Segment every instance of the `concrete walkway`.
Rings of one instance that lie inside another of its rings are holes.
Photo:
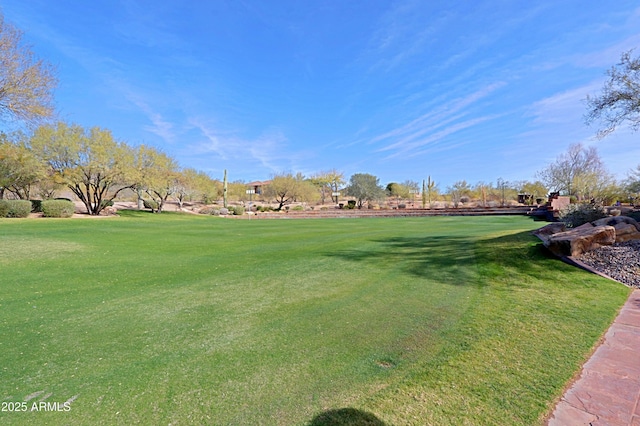
[[[551,426],[577,426],[581,425],[604,426],[640,426],[640,290],[634,290],[617,317],[605,335],[603,342],[584,365],[580,377],[566,392],[556,407],[547,424]]]

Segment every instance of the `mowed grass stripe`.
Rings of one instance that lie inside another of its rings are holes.
[[[0,287],[0,359],[2,363],[0,394],[3,401],[16,401],[40,391],[51,396],[46,400],[63,402],[77,396],[69,413],[0,413],[1,420],[10,424],[113,424],[149,423],[218,424],[305,424],[325,409],[351,407],[367,411],[392,424],[533,424],[542,417],[625,300],[627,288],[571,268],[545,256],[529,233],[537,224],[521,217],[240,221],[182,215],[127,212],[121,217],[101,220],[1,220],[0,242],[25,240],[43,256],[11,256],[18,251],[0,250],[3,278]],[[74,248],[48,253],[53,246]]]

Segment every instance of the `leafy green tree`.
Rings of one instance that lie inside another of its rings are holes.
[[[391,197],[395,197],[398,205],[400,204],[401,200],[406,199],[408,200],[413,198],[414,194],[419,192],[418,188],[418,183],[413,181],[408,180],[403,183],[389,183],[386,188],[387,195]]]
[[[150,173],[153,166],[152,155],[153,148],[142,144],[134,149],[133,166],[129,172],[128,177],[132,185],[132,189],[136,192],[137,198],[137,208],[140,210],[144,208],[143,202],[144,198],[146,181],[148,180],[147,175]]]
[[[459,204],[462,200],[462,198],[471,194],[471,188],[468,183],[464,180],[460,181],[457,181],[451,186],[447,188],[447,192],[448,192],[450,196],[455,208],[458,208]]]
[[[332,192],[338,192],[340,188],[345,182],[343,173],[334,169],[332,170],[318,173],[311,178],[310,182],[317,187],[320,194],[320,200],[322,204],[325,204],[326,198],[331,196]]]
[[[271,182],[266,187],[264,193],[266,197],[273,198],[279,205],[277,210],[281,210],[286,204],[289,204],[295,200],[297,189],[299,183],[290,172],[272,176]]]
[[[3,16],[0,12],[0,116],[6,120],[11,119],[24,120],[30,122],[36,122],[52,116],[54,111],[53,102],[53,91],[57,85],[57,80],[52,66],[43,60],[37,59],[29,47],[22,42],[22,32],[4,20]]]
[[[305,178],[302,174],[297,174],[297,179],[299,179],[299,184],[297,193],[294,200],[297,202],[310,203],[317,203],[320,199],[320,194],[317,189],[317,188],[310,179]]]
[[[249,200],[250,196],[247,192],[248,186],[244,181],[240,180],[228,183],[228,195],[232,200],[245,202]]]
[[[30,144],[36,156],[47,164],[55,178],[69,188],[85,206],[88,214],[97,215],[123,190],[132,187],[127,178],[127,172],[132,168],[133,152],[129,146],[114,139],[110,131],[95,127],[87,130],[77,125],[69,125],[60,121],[56,126],[41,126],[36,129],[31,139]]]
[[[192,168],[186,168],[176,172],[174,180],[174,186],[172,194],[173,198],[178,202],[179,208],[182,211],[184,202],[192,200],[198,192],[198,171]]]
[[[285,173],[273,176],[270,184],[265,187],[265,196],[272,198],[279,204],[277,210],[281,210],[286,205],[298,201],[312,201],[313,195],[316,191],[311,181],[305,179],[303,175],[299,173],[295,175],[288,173]]]
[[[539,198],[544,199],[548,193],[548,189],[544,183],[538,180],[533,182],[529,181],[523,181],[521,188],[521,193],[531,195],[531,203],[535,202],[535,200]]]
[[[37,184],[37,194],[40,199],[45,200],[51,199],[55,198],[57,192],[63,189],[65,186],[59,179],[51,170],[47,170],[47,176],[43,179],[39,180]]]
[[[4,198],[5,191],[12,193],[17,197],[21,199],[30,199],[32,190],[37,185],[44,182],[47,177],[45,164],[34,155],[33,151],[29,148],[24,135],[20,133],[16,135],[17,140],[10,142],[3,134],[0,143],[0,199]]]
[[[400,199],[404,199],[409,197],[409,189],[402,185],[398,183],[393,182],[388,184],[385,189],[387,196],[395,198],[398,205],[400,204]]]
[[[134,162],[136,166],[136,173],[133,177],[135,181],[133,185],[141,196],[143,193],[150,197],[157,207],[156,212],[161,213],[167,200],[176,190],[176,184],[179,174],[179,167],[177,163],[173,158],[153,147],[142,145],[137,148]]]
[[[606,72],[609,78],[603,87],[600,96],[587,96],[587,111],[585,119],[588,124],[598,121],[603,125],[598,131],[598,136],[603,137],[611,133],[624,122],[628,122],[633,130],[638,130],[640,126],[640,58],[631,56],[632,50],[622,54],[619,63]]]
[[[356,198],[358,207],[361,208],[365,202],[371,202],[385,198],[385,191],[379,184],[379,179],[374,175],[363,173],[359,173],[351,176],[349,182],[349,184],[346,189],[346,195],[351,196]]]
[[[200,195],[200,200],[205,204],[209,204],[218,199],[222,196],[222,183],[218,180],[213,179],[207,174],[205,172],[199,171],[196,177],[196,186]]]

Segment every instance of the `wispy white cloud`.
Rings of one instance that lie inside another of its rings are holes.
[[[284,146],[286,144],[287,140],[286,136],[278,129],[269,129],[249,144],[248,151],[252,158],[256,159],[264,167],[274,173],[281,171],[283,166],[282,161],[285,156],[283,156]]]
[[[577,54],[571,56],[570,61],[577,66],[584,68],[593,67],[606,69],[619,62],[621,53],[640,47],[640,34],[635,34],[631,36],[612,44],[601,50]],[[636,55],[638,52],[636,49]]]
[[[165,142],[171,144],[175,142],[176,138],[175,131],[175,127],[173,123],[164,118],[162,114],[151,108],[151,106],[138,95],[131,92],[127,93],[127,97],[139,110],[145,114],[152,124],[143,126],[143,129],[152,133],[158,136]]]
[[[418,156],[426,152],[427,151],[416,149],[427,145],[437,143],[443,140],[448,136],[498,117],[497,115],[489,115],[475,118],[454,124],[427,136],[427,137],[417,139],[410,143],[402,145],[395,153],[386,158],[395,158],[401,156],[407,158]],[[458,144],[453,144],[446,149],[452,149],[461,146]]]
[[[97,54],[91,49],[84,46],[81,40],[75,40],[64,35],[45,24],[40,24],[36,30],[40,37],[44,37],[50,42],[64,55],[72,59],[91,75],[98,77],[108,89],[109,92],[119,94],[121,99],[125,99],[137,110],[143,113],[152,124],[142,128],[160,137],[164,142],[171,143],[175,141],[174,124],[164,118],[162,114],[151,107],[151,102],[147,100],[141,89],[133,89],[134,85],[128,80],[124,71],[127,67],[122,63],[109,56]]]
[[[223,160],[227,160],[228,158],[227,153],[224,148],[223,142],[220,135],[215,132],[212,128],[204,123],[200,120],[195,118],[188,118],[188,124],[194,127],[205,137],[205,141],[199,145],[197,151],[200,152],[204,151],[213,153]]]
[[[623,126],[611,135],[601,141],[596,138],[597,122],[592,126],[588,126],[583,119],[586,110],[584,101],[587,94],[597,94],[602,88],[602,80],[598,79],[580,87],[554,94],[531,104],[526,113],[526,117],[530,119],[528,129],[520,133],[515,139],[518,143],[512,145],[513,152],[535,146],[538,151],[547,152],[545,162],[550,162],[571,144],[578,143],[597,147],[605,164],[609,165],[618,178],[622,178],[626,170],[618,168],[618,164],[628,164],[630,159],[635,158],[640,162],[640,148],[637,144],[637,136],[627,126]]]
[[[471,113],[470,108],[506,84],[502,82],[497,82],[486,86],[464,97],[453,100],[436,109],[424,114],[404,125],[372,138],[369,143],[373,144],[387,141],[386,145],[378,148],[378,152],[394,151],[389,158],[401,155],[416,154],[418,148],[441,141],[447,136],[495,118],[497,115],[489,114],[462,120]]]
[[[200,142],[192,144],[187,148],[191,153],[202,157],[211,156],[213,160],[238,164],[258,170],[266,170],[270,173],[277,173],[295,168],[297,161],[306,156],[305,152],[297,152],[292,150],[287,137],[282,130],[276,127],[271,127],[264,130],[255,138],[248,138],[240,136],[241,131],[225,131],[218,128],[206,119],[191,117],[187,121],[201,135]]]
[[[389,71],[401,65],[411,59],[424,53],[426,48],[436,40],[438,32],[449,22],[450,16],[445,14],[437,18],[425,15],[424,3],[417,1],[407,1],[409,2],[394,3],[387,12],[382,16],[377,24],[377,28],[371,36],[367,47],[358,60],[368,61],[372,70],[379,69]]]

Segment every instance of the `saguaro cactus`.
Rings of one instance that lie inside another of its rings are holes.
[[[223,185],[223,204],[224,208],[228,208],[228,188],[227,175],[227,171],[225,168],[224,172]]]
[[[428,176],[427,190],[428,194],[428,202],[430,207],[431,207],[432,199],[432,193],[434,189],[436,184],[435,182],[431,180],[430,176]]]

